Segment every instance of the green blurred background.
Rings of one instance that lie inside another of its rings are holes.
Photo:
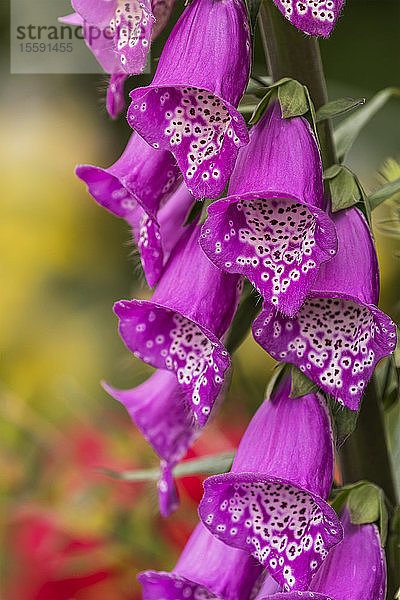
[[[119,483],[97,472],[97,466],[118,470],[156,466],[157,458],[135,430],[125,410],[102,390],[99,382],[104,379],[117,387],[130,387],[144,380],[152,370],[131,356],[118,337],[112,305],[117,299],[148,296],[126,224],[97,206],[74,175],[74,166],[82,162],[108,166],[120,155],[131,132],[123,116],[113,123],[105,112],[106,76],[89,75],[9,75],[8,6],[1,5],[2,74],[0,123],[2,176],[1,183],[0,255],[1,291],[0,441],[2,540],[1,588],[7,600],[66,600],[139,599],[136,573],[146,568],[170,569],[196,520],[196,505],[202,495],[200,478],[186,478],[179,483],[182,506],[167,522],[158,517],[155,485]],[[370,98],[378,89],[400,84],[398,34],[400,23],[400,4],[395,0],[352,0],[347,3],[331,39],[320,43],[331,100],[343,96]],[[190,457],[233,449],[254,410],[260,402],[274,362],[249,338],[234,358],[235,372],[229,397],[215,422],[196,444]],[[346,163],[357,173],[368,192],[382,184],[381,169],[388,157],[400,161],[400,101],[392,101],[368,124],[352,150]],[[379,232],[379,223],[393,217],[390,207],[382,207],[373,214],[382,281],[381,307],[399,322],[400,237]],[[398,465],[400,460],[399,409],[390,414],[391,444]],[[254,69],[258,75],[266,74],[260,44],[257,38]],[[151,50],[153,69],[172,23]],[[149,82],[149,76],[136,76],[127,81],[126,90]],[[182,0],[178,0],[174,18],[182,8]],[[394,166],[392,178],[400,175]]]

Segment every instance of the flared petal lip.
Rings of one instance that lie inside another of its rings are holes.
[[[261,473],[249,472],[243,472],[239,473],[228,473],[212,476],[205,480],[203,484],[205,492],[199,506],[198,511],[200,518],[205,526],[219,539],[219,535],[212,526],[212,522],[207,522],[209,515],[208,508],[208,504],[214,500],[220,486],[240,484],[243,483],[268,483],[288,485],[308,495],[312,500],[321,510],[328,523],[329,529],[325,527],[327,531],[329,540],[323,540],[328,550],[340,542],[343,538],[343,529],[339,519],[335,511],[323,498],[292,481],[282,478]],[[249,550],[243,547],[241,543],[235,540],[235,536],[232,536],[232,546],[244,550]]]
[[[76,165],[75,171],[76,175],[87,185],[89,190],[90,184],[84,176],[84,173],[90,171],[92,174],[97,173],[111,178],[120,183],[120,184],[127,192],[132,200],[136,202],[144,211],[147,214],[158,224],[157,215],[134,193],[126,185],[125,177],[119,177],[111,172],[108,168],[104,168],[88,164]],[[106,202],[104,202],[98,197],[93,196],[97,203],[116,216],[124,218],[129,214],[130,210],[122,207],[118,210],[112,210],[107,206]]]
[[[149,310],[154,309],[160,309],[170,313],[175,312],[188,319],[198,327],[210,341],[214,347],[218,348],[221,353],[227,360],[227,364],[222,374],[224,374],[229,368],[231,363],[229,354],[222,342],[218,339],[212,331],[206,327],[202,326],[200,323],[185,312],[170,306],[148,300],[121,300],[115,303],[113,309],[119,319],[129,318],[132,307],[137,306],[147,306]],[[205,415],[200,411],[195,415],[201,427],[205,426],[212,412],[212,409],[209,414]],[[119,333],[129,349],[133,352],[137,350],[126,343],[121,331],[122,327],[120,322],[119,329]],[[148,363],[158,368],[166,369],[165,365],[152,364]],[[146,355],[142,358],[146,363]]]
[[[164,583],[168,585],[173,586],[175,591],[177,600],[183,600],[186,596],[183,595],[183,586],[185,585],[202,589],[208,594],[213,592],[202,585],[188,579],[173,572],[158,571],[153,571],[149,570],[138,574],[137,578],[140,584],[144,587],[147,582],[157,582],[162,585]],[[179,598],[179,590],[181,590],[181,595]]]
[[[312,591],[292,591],[290,592],[279,592],[276,594],[265,596],[264,595],[256,596],[255,600],[335,600],[335,599],[320,593]]]

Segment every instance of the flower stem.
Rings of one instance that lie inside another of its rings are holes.
[[[297,80],[308,88],[316,110],[328,102],[327,92],[320,53],[317,39],[306,36],[287,21],[272,3],[272,0],[264,0],[261,5],[259,15],[259,24],[269,72],[275,82],[284,77],[289,77]],[[331,123],[329,119],[319,122],[317,128],[320,141],[322,158],[325,169],[336,163],[336,156],[333,141]]]

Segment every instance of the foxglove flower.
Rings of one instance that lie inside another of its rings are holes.
[[[137,134],[133,134],[120,158],[110,167],[106,169],[90,165],[81,165],[76,168],[76,173],[88,186],[88,190],[97,202],[114,214],[127,220],[132,224],[137,222],[136,212],[139,206],[153,219],[157,221],[157,213],[160,207],[177,187],[181,180],[181,174],[171,153],[157,151],[152,148]]]
[[[212,204],[208,209],[209,218],[203,226],[201,244],[208,257],[221,269],[230,273],[241,273],[247,277],[267,302],[287,315],[294,315],[303,303],[314,281],[321,264],[332,258],[336,250],[336,235],[332,221],[322,209],[323,199],[322,165],[315,137],[307,121],[301,117],[282,119],[279,102],[271,103],[259,122],[251,130],[249,144],[241,150],[228,189],[228,197]]]
[[[322,265],[307,301],[293,318],[286,318],[265,304],[264,309],[253,323],[253,334],[256,341],[276,359],[293,363],[326,392],[351,410],[357,410],[364,390],[378,361],[394,351],[396,342],[396,331],[394,323],[376,307],[379,294],[379,274],[376,253],[370,230],[363,216],[357,208],[351,208],[333,214],[338,237],[338,252],[332,260]]]
[[[295,592],[274,594],[265,584],[258,593],[255,600],[351,600],[383,600],[386,596],[386,578],[385,555],[380,545],[379,532],[374,524],[355,525],[351,523],[349,510],[346,508],[341,515],[341,522],[344,532],[344,539],[331,550],[323,564],[312,580],[307,592],[299,593]]]
[[[335,512],[326,502],[332,485],[334,458],[330,422],[325,403],[320,395],[311,394],[295,399],[289,397],[291,382],[290,377],[284,377],[275,390],[270,401],[266,400],[255,414],[242,439],[233,463],[230,473],[210,477],[204,483],[205,492],[199,507],[199,513],[203,522],[216,537],[225,543],[249,552],[262,564],[285,591],[294,589],[306,590],[311,578],[327,555],[330,548],[342,539],[342,530]]]
[[[132,419],[143,435],[161,459],[161,477],[159,483],[159,499],[160,511],[163,516],[168,516],[177,506],[178,500],[175,486],[172,475],[172,469],[185,454],[201,431],[198,423],[194,418],[192,410],[181,387],[178,383],[174,374],[168,371],[158,370],[146,381],[140,385],[130,390],[117,390],[107,384],[103,384],[107,392],[124,405]]]
[[[185,10],[173,30],[165,45],[151,86],[135,89],[131,93],[132,102],[128,112],[128,123],[155,147],[173,152],[189,189],[195,197],[217,197],[223,190],[232,170],[239,147],[247,143],[248,137],[245,122],[236,108],[247,84],[250,67],[250,41],[246,10],[241,0],[194,0]]]
[[[174,372],[199,422],[203,426],[208,419],[215,400],[221,389],[225,372],[230,364],[229,356],[219,338],[227,331],[233,317],[242,287],[242,282],[238,276],[231,276],[217,269],[204,255],[198,243],[199,226],[187,226],[187,231],[180,239],[173,251],[155,291],[151,301],[137,300],[117,302],[113,308],[120,319],[119,331],[124,342],[134,355],[157,368],[169,370]]]
[[[296,27],[305,33],[315,36],[319,36],[328,38],[337,20],[343,4],[343,0],[274,0],[274,2],[282,14]]]
[[[262,571],[262,567],[246,552],[229,547],[218,540],[205,528],[203,524],[199,523],[189,539],[175,567],[172,572],[162,572],[148,571],[140,574],[138,578],[143,587],[143,600],[198,600],[202,599],[231,600],[249,600],[254,586]]]

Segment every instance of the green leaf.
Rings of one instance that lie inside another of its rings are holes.
[[[291,372],[291,389],[289,397],[292,398],[297,398],[309,394],[318,390],[318,386],[313,382],[294,365],[292,365]]]
[[[380,489],[373,484],[366,482],[364,485],[353,489],[349,494],[347,503],[351,514],[351,522],[354,524],[360,524],[372,523],[378,520],[380,516]]]
[[[385,104],[390,98],[396,96],[400,97],[400,89],[396,88],[387,88],[377,93],[374,97],[355,113],[349,117],[343,120],[334,132],[334,139],[337,155],[340,161],[343,159],[354,143],[361,131],[370,120]]]
[[[261,4],[261,0],[245,0],[245,3],[248,15],[250,29],[252,36],[254,35],[255,27],[259,10]]]
[[[249,121],[249,125],[255,125],[261,118],[267,108],[268,105],[274,94],[274,89],[269,89],[264,96],[257,106],[252,115]]]
[[[385,496],[382,490],[380,490],[379,510],[380,512],[379,528],[380,532],[381,546],[384,547],[386,543],[388,534],[388,529],[389,517],[387,507],[386,508]]]
[[[352,434],[356,427],[359,415],[359,411],[353,411],[341,405],[334,399],[326,394],[327,402],[331,416],[331,420],[334,430],[335,443],[336,449],[339,449],[344,443],[348,437]]]
[[[246,287],[249,288],[251,284],[247,284],[245,288],[240,302],[229,330],[226,343],[226,348],[231,355],[242,343],[246,338],[249,332],[252,323],[262,308],[262,300],[259,294],[251,287],[250,292]]]
[[[385,201],[391,199],[396,196],[400,193],[400,178],[385,184],[380,188],[371,193],[368,198],[372,211]]]
[[[358,183],[354,174],[350,170],[343,166],[335,165],[329,169],[325,175],[325,179],[327,179],[331,195],[332,207],[332,211],[335,212],[353,206],[362,200]]]
[[[289,118],[304,115],[310,110],[310,107],[305,89],[305,87],[296,80],[291,79],[278,86],[278,97],[280,104],[283,118]]]
[[[185,461],[177,465],[173,470],[173,474],[175,478],[179,478],[196,474],[218,474],[226,472],[230,469],[234,456],[235,452],[226,453],[208,456]],[[98,471],[115,479],[132,482],[149,481],[157,481],[161,473],[159,469],[140,470],[117,472],[104,468],[99,468]]]
[[[328,103],[319,108],[316,114],[316,121],[319,122],[328,119],[334,118],[352,110],[359,107],[365,103],[365,98],[356,99],[348,98],[341,98],[336,100],[335,100]]]
[[[184,226],[190,225],[191,224],[198,219],[203,209],[203,202],[199,201],[195,201],[188,215],[184,224]]]

